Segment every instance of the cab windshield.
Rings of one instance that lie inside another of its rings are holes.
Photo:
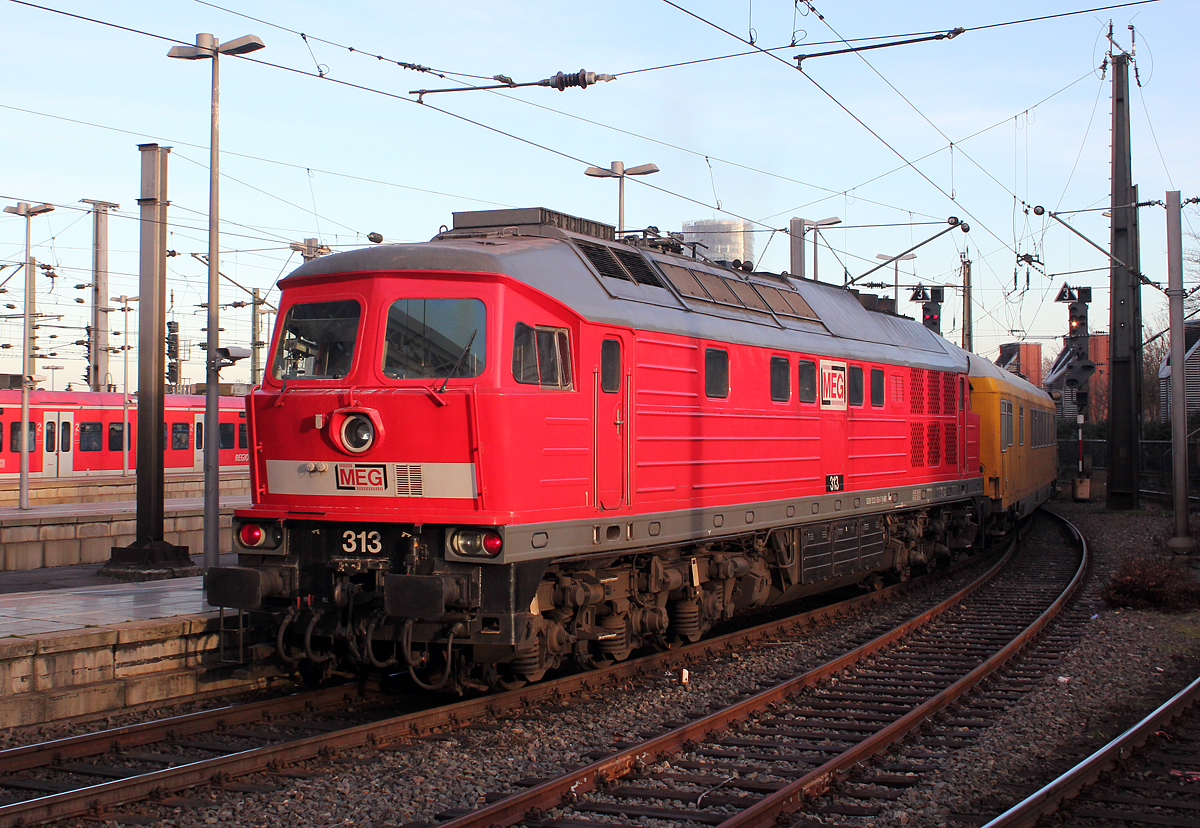
[[[448,298],[444,299],[399,299],[391,305],[388,312],[382,370],[386,377],[396,379],[429,378],[466,378],[478,376],[484,369],[486,362],[486,310],[483,302],[473,298]]]
[[[350,370],[360,318],[360,305],[352,300],[297,304],[289,309],[283,323],[281,336],[272,364],[273,377],[282,380],[305,379],[335,379],[345,377]]]

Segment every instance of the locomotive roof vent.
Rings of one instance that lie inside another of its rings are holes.
[[[609,241],[615,241],[616,234],[613,226],[540,207],[458,212],[453,212],[453,231],[468,231],[474,233],[515,228],[519,235],[523,229],[529,235],[537,235],[537,229],[552,227]]]

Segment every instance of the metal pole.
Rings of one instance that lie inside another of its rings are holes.
[[[1108,471],[1106,505],[1109,510],[1136,509],[1140,503],[1139,486],[1141,411],[1141,329],[1140,292],[1136,194],[1131,172],[1128,87],[1128,54],[1112,55],[1112,134],[1111,255],[1128,266],[1113,265],[1110,274],[1110,398]]]
[[[36,266],[31,254],[31,216],[27,211],[25,215],[26,225],[26,257],[23,352],[21,388],[22,389],[20,423],[19,496],[19,510],[30,510],[29,493],[29,470],[30,462],[28,440],[29,436],[30,394],[34,362],[33,349],[33,320],[35,313],[35,274]]]
[[[131,443],[130,435],[129,404],[130,400],[128,390],[129,368],[128,354],[132,347],[129,343],[129,323],[130,301],[137,301],[139,297],[122,296],[112,297],[112,301],[121,302],[124,319],[124,339],[122,347],[123,359],[123,381],[122,385],[123,405],[123,424],[122,435],[123,439],[122,452],[122,476],[128,476],[129,470],[129,450]]]
[[[219,62],[218,40],[214,37],[212,41],[212,74],[208,264],[208,285],[206,377],[206,398],[204,432],[204,509],[203,566],[206,570],[219,565],[219,381],[217,350],[219,345]]]
[[[262,381],[261,370],[261,364],[260,313],[259,308],[262,301],[259,288],[254,288],[252,292],[251,361],[251,385],[259,385]]]
[[[1185,355],[1183,266],[1182,261],[1181,200],[1179,191],[1167,191],[1166,196],[1168,288],[1170,324],[1170,372],[1174,530],[1174,535],[1167,543],[1168,548],[1177,554],[1191,554],[1197,550],[1197,543],[1189,536],[1188,503],[1188,461],[1186,435],[1187,430],[1188,404],[1185,383],[1186,376]]]
[[[804,235],[806,231],[806,220],[801,218],[792,218],[789,223],[790,255],[791,276],[800,280],[805,280],[805,274]]]
[[[92,327],[89,384],[93,391],[102,391],[109,371],[108,340],[108,326],[107,315],[103,309],[106,302],[108,287],[108,209],[120,207],[116,204],[97,200],[83,199],[83,203],[92,204],[93,220],[92,317]]]
[[[819,281],[818,276],[818,255],[820,235],[819,234],[819,227],[814,224],[812,228],[814,232],[813,245],[813,281]]]
[[[128,353],[130,349],[129,340],[129,311],[128,298],[123,296],[125,302],[124,313],[123,368],[123,465],[122,476],[127,476],[129,471],[129,449],[131,441],[129,419],[128,365]]]
[[[897,257],[894,262],[894,302],[896,307],[898,308],[898,267],[899,257]]]
[[[962,335],[963,349],[969,352],[973,352],[973,340],[970,278],[971,274],[971,261],[967,258],[967,254],[963,252],[962,257],[963,301],[963,326]]]
[[[618,175],[619,181],[619,224],[618,237],[624,234],[624,188],[625,172],[624,163],[614,161],[611,166],[612,170]]]
[[[164,475],[163,454],[165,450],[163,385],[166,344],[165,336],[167,312],[165,266],[167,222],[167,154],[170,148],[152,144],[138,144],[142,157],[142,197],[137,200],[141,210],[140,306],[138,328],[137,539],[134,544],[149,549],[163,542],[164,496]]]

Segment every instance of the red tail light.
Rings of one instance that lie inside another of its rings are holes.
[[[493,558],[499,555],[503,547],[503,540],[500,534],[493,530],[477,530],[469,529],[455,531],[451,539],[451,546],[456,553],[465,557],[480,557]]]
[[[254,548],[259,546],[265,541],[265,533],[260,525],[253,523],[247,523],[242,525],[239,531],[239,541],[242,546],[249,548]]]

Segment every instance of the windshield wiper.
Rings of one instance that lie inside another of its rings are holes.
[[[452,369],[444,380],[440,388],[436,389],[439,394],[443,393],[447,386],[449,379],[457,373],[457,371],[470,351],[473,342],[478,332],[478,328],[475,328]]]

